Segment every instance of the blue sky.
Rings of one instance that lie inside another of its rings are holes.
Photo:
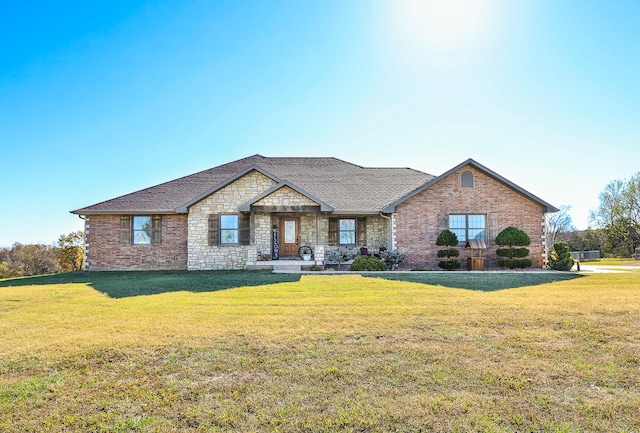
[[[610,180],[627,178],[640,170],[640,1],[515,0],[403,1],[127,1],[9,2],[0,13],[0,160],[2,175],[0,226],[0,246],[33,242],[52,243],[61,234],[83,228],[82,221],[69,211],[257,153],[267,156],[333,156],[366,166],[407,166],[438,175],[470,157],[556,206],[571,205],[575,226],[586,229],[588,211],[598,205],[598,194]]]

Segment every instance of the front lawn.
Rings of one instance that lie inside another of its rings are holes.
[[[247,273],[186,275],[163,273],[82,274],[1,281],[0,286],[0,432],[100,432],[283,431],[288,432],[363,431],[510,432],[514,431],[575,432],[600,431],[640,431],[640,272],[615,274],[597,274],[551,283],[539,282],[488,292],[353,275],[317,275],[293,276]]]

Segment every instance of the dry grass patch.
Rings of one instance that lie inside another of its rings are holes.
[[[147,296],[112,298],[84,284],[72,283],[0,288],[0,432],[89,431],[154,432],[165,431],[456,431],[463,432],[554,431],[559,432],[640,431],[640,391],[640,273],[590,275],[574,280],[489,292],[483,292],[356,276],[305,276],[299,281],[199,293],[170,292]]]

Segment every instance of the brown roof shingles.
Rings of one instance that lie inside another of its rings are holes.
[[[96,204],[72,211],[76,214],[175,213],[178,208],[253,166],[273,175],[283,181],[287,181],[330,205],[338,213],[364,213],[379,212],[390,204],[434,178],[434,176],[408,168],[366,168],[334,158],[278,157],[272,158],[255,155],[242,159]]]

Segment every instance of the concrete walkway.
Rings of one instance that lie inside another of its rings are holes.
[[[634,264],[630,265],[604,265],[584,264],[580,264],[580,272],[583,273],[619,273],[636,271],[640,271],[640,266]],[[573,265],[572,271],[577,271],[577,265]]]

